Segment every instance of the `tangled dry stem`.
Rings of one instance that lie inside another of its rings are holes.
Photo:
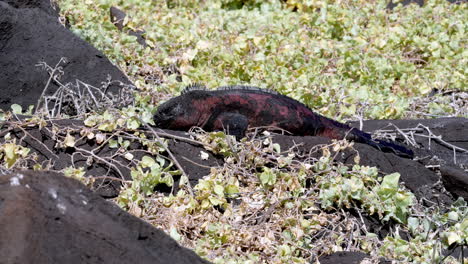
[[[6,121],[1,125],[5,128],[0,132],[0,136],[4,136],[11,132],[20,136],[17,144],[22,145],[27,137],[29,143],[40,145],[44,156],[50,158],[45,160],[48,164],[46,167],[53,170],[53,163],[59,160],[58,152],[63,152],[67,147],[65,142],[67,135],[73,135],[75,144],[71,147],[74,151],[69,154],[71,161],[70,167],[77,168],[76,159],[85,159],[88,166],[96,162],[107,168],[107,173],[104,175],[88,175],[96,179],[117,180],[121,182],[126,182],[125,178],[125,174],[121,169],[131,170],[131,168],[137,165],[138,161],[134,160],[129,161],[125,158],[125,154],[133,151],[120,148],[105,156],[99,153],[104,148],[108,148],[108,144],[110,140],[116,140],[120,137],[127,139],[133,142],[141,142],[153,143],[163,147],[169,157],[165,157],[158,153],[152,153],[143,149],[138,151],[144,152],[151,156],[152,155],[159,156],[173,162],[180,171],[187,177],[176,157],[172,153],[165,145],[162,141],[162,138],[184,141],[192,144],[203,145],[203,143],[192,139],[155,131],[152,127],[148,126],[151,137],[143,139],[123,129],[119,129],[111,133],[107,132],[99,131],[96,127],[90,128],[82,126],[68,125],[62,125],[58,126],[55,124],[58,119],[45,116],[39,119],[31,118],[23,119],[16,116],[16,121]],[[54,140],[53,144],[50,143],[46,144],[27,131],[33,127],[38,127],[48,137]],[[19,161],[9,168],[1,167],[3,173],[9,172],[13,169],[29,168],[30,164],[24,160],[17,160]],[[96,146],[92,148],[80,147],[89,139],[87,135],[92,135],[91,139],[96,141]],[[116,172],[119,178],[112,176],[112,171]],[[189,182],[188,189],[192,192]],[[125,165],[122,161],[128,161]]]
[[[70,82],[65,84],[60,81],[61,77],[65,74],[61,65],[67,62],[67,59],[62,57],[53,68],[43,61],[35,65],[45,70],[49,74],[49,78],[36,105],[36,113],[44,112],[49,118],[54,118],[66,116],[76,116],[81,117],[90,112],[101,112],[106,109],[130,105],[134,103],[134,94],[135,86],[125,84],[119,81],[112,81],[110,76],[104,81],[100,87],[96,87],[77,79],[74,84]],[[112,86],[119,87],[117,92],[109,91]],[[51,86],[52,83],[59,87],[54,90]]]
[[[453,151],[453,160],[454,164],[457,164],[457,153],[468,153],[467,149],[457,146],[448,142],[443,139],[442,135],[437,135],[433,133],[431,129],[427,126],[420,124],[413,128],[401,129],[391,123],[387,126],[392,127],[389,129],[381,129],[376,131],[375,134],[377,137],[384,138],[389,138],[394,141],[398,136],[404,138],[405,143],[418,149],[419,145],[414,137],[418,137],[427,138],[428,142],[429,150],[431,150],[431,144],[433,140],[437,142],[441,145],[447,147]]]

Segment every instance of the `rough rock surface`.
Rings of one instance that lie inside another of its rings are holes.
[[[58,17],[58,14],[59,8],[55,3],[50,1],[51,0],[0,0],[0,2],[5,2],[15,8],[38,8],[45,12],[49,15],[54,17]]]
[[[372,133],[378,131],[392,131],[397,136],[397,140],[402,138],[400,133],[396,130],[395,126],[401,131],[413,133],[411,137],[415,142],[418,148],[414,149],[415,153],[420,164],[431,165],[440,168],[442,182],[447,190],[456,197],[463,197],[466,201],[468,198],[468,192],[467,188],[468,178],[468,141],[468,118],[440,118],[438,119],[408,120],[375,120],[365,121],[362,128],[364,131]],[[414,183],[417,186],[419,180],[424,181],[420,170],[414,168],[407,174],[413,174]],[[351,126],[359,128],[359,122],[351,122]],[[379,162],[379,166],[383,165]]]
[[[18,171],[9,175],[0,175],[0,262],[5,264],[14,263],[149,263],[207,263],[191,251],[181,246],[162,231],[125,212],[112,203],[106,201],[77,181],[57,173],[47,172]]]
[[[453,148],[443,143],[434,137],[429,141],[429,130],[435,136],[442,136],[442,139],[447,143],[466,149],[468,149],[468,138],[467,134],[468,128],[468,118],[458,118],[419,119],[413,120],[374,120],[364,121],[363,124],[362,130],[373,133],[378,130],[391,130],[395,131],[395,126],[402,130],[408,130],[412,129],[414,134],[414,138],[420,147],[442,155],[439,157],[447,162],[453,163]],[[459,152],[459,162],[463,163],[464,162],[468,163],[468,153]],[[360,128],[359,122],[351,122],[350,125],[357,128]],[[398,133],[396,134],[401,138]]]
[[[441,166],[440,171],[441,171],[442,181],[446,189],[450,190],[451,193],[456,197],[463,197],[465,201],[468,201],[468,173],[462,169],[452,166]]]
[[[67,62],[61,64],[64,74],[59,81],[63,84],[75,83],[77,79],[91,85],[98,87],[110,77],[115,82],[109,87],[109,91],[116,92],[120,87],[120,81],[126,84],[130,83],[124,74],[117,69],[102,53],[71,32],[59,23],[55,11],[48,0],[26,1],[0,1],[0,73],[0,109],[8,109],[12,103],[20,104],[25,110],[30,105],[36,105],[49,79],[49,74],[43,69],[35,65],[41,62],[45,62],[53,68],[63,57],[67,58]],[[52,95],[59,87],[53,80],[44,95]]]

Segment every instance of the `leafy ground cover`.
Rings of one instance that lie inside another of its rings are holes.
[[[63,15],[70,21],[73,31],[105,53],[115,63],[121,67],[141,90],[156,90],[171,96],[188,84],[199,82],[213,88],[221,85],[246,84],[273,89],[303,102],[325,115],[338,119],[354,119],[358,117],[380,119],[435,115],[468,115],[465,104],[464,109],[450,104],[452,98],[434,98],[428,103],[416,100],[435,91],[455,93],[466,91],[467,59],[466,22],[468,18],[465,4],[454,5],[442,0],[428,2],[423,8],[413,5],[391,11],[385,10],[385,1],[297,1],[289,0],[284,3],[277,1],[231,1],[227,0],[209,1],[162,1],[138,0],[122,1],[110,0],[88,1],[60,0]],[[125,24],[126,29],[144,30],[148,48],[136,43],[136,38],[118,30],[110,21],[108,9],[112,6],[118,7],[128,14]]]
[[[375,168],[361,165],[361,157],[357,155],[346,165],[332,160],[349,150],[356,153],[353,143],[338,141],[331,144],[315,143],[313,148],[305,147],[300,151],[301,137],[281,136],[295,142],[289,147],[283,147],[268,133],[254,135],[239,142],[221,132],[206,133],[192,130],[190,138],[152,131],[133,130],[123,121],[128,117],[121,117],[117,120],[103,120],[102,124],[89,124],[85,128],[82,121],[45,119],[39,116],[18,120],[14,113],[7,113],[3,118],[0,149],[0,173],[25,168],[54,170],[55,163],[61,163],[60,168],[65,175],[78,179],[91,186],[101,185],[103,178],[110,177],[99,173],[94,177],[84,177],[88,169],[92,170],[94,166],[108,164],[107,171],[127,167],[129,174],[110,176],[125,187],[115,200],[122,208],[164,230],[183,245],[193,249],[201,256],[216,263],[306,263],[321,255],[340,250],[361,250],[371,254],[375,258],[382,256],[405,262],[422,263],[462,263],[458,256],[445,258],[446,249],[455,249],[466,244],[468,211],[466,202],[460,199],[451,205],[440,207],[423,196],[418,199],[399,183],[400,174],[396,173],[382,174]],[[166,165],[185,157],[167,155],[169,142],[174,139],[180,143],[189,142],[201,147],[195,153],[201,157],[188,156],[189,160],[196,159],[196,166],[206,167],[204,160],[213,164],[213,153],[224,159],[223,165],[209,167],[205,177],[191,186],[182,169]],[[364,220],[370,217],[389,229],[390,234],[383,240],[380,231],[371,229]],[[167,185],[165,195],[153,190]],[[111,130],[106,122],[120,124]],[[81,160],[80,166],[73,159]]]
[[[193,194],[186,188],[168,196],[144,191],[155,187],[147,185],[153,173],[159,180],[163,174],[162,167],[154,160],[147,158],[141,161],[141,166],[152,168],[146,173],[134,174],[133,181],[116,200],[120,205],[167,232],[182,244],[193,249],[201,256],[215,263],[307,263],[319,256],[336,251],[359,250],[373,254],[374,260],[381,256],[405,262],[424,263],[440,262],[449,263],[458,263],[455,257],[443,257],[441,249],[450,245],[463,244],[467,236],[467,203],[462,199],[453,204],[451,208],[443,209],[426,207],[416,200],[413,194],[398,184],[399,174],[380,175],[376,168],[356,165],[351,167],[331,162],[334,151],[343,150],[353,146],[345,141],[311,151],[310,156],[304,156],[292,150],[283,150],[266,134],[251,141],[238,143],[232,138],[227,138],[223,133],[195,134],[195,138],[206,144],[208,150],[226,155],[224,167],[212,168],[211,173],[193,188]],[[384,223],[399,223],[396,232],[381,241],[375,233],[368,231],[359,218],[352,217],[348,211],[351,207],[364,215],[372,215]],[[410,240],[401,238],[398,229],[409,233]],[[319,160],[311,155],[314,151],[323,153]]]
[[[377,169],[358,165],[348,166],[332,162],[332,152],[353,147],[349,142],[336,142],[332,145],[314,150],[322,153],[322,158],[313,158],[294,151],[281,149],[268,135],[260,135],[251,140],[238,142],[222,133],[192,133],[193,139],[203,143],[210,152],[218,153],[225,161],[225,166],[211,168],[211,172],[195,186],[189,186],[187,179],[181,176],[181,190],[166,196],[151,191],[159,184],[173,185],[173,175],[182,173],[174,167],[165,167],[167,159],[160,155],[166,151],[165,141],[152,141],[137,131],[131,138],[142,143],[150,155],[137,160],[126,152],[130,142],[120,136],[119,131],[135,130],[144,122],[151,123],[151,113],[162,98],[172,97],[187,84],[201,82],[210,87],[232,84],[246,84],[273,89],[302,101],[319,112],[335,119],[380,118],[397,118],[448,115],[467,116],[466,93],[466,5],[450,5],[444,1],[429,1],[422,9],[414,5],[392,11],[385,10],[386,3],[365,1],[213,1],[121,1],[109,0],[87,1],[59,0],[62,15],[70,22],[72,30],[101,50],[133,80],[138,89],[135,106],[88,116],[85,123],[90,129],[83,129],[79,135],[122,151],[126,159],[133,160],[132,177],[116,200],[119,205],[167,232],[182,244],[193,249],[201,256],[216,263],[305,263],[320,255],[339,250],[359,250],[397,260],[418,263],[458,263],[454,257],[443,257],[443,250],[458,245],[467,245],[467,203],[460,199],[450,208],[427,207],[415,199],[413,194],[398,184],[399,174],[380,175]],[[351,207],[366,215],[371,215],[408,233],[409,239],[402,239],[397,230],[382,241],[347,212]],[[1,171],[17,167],[22,159],[34,159],[28,149],[20,146],[7,132],[0,148]],[[109,11],[110,6],[116,6],[127,12],[126,29],[144,30],[147,47],[140,45],[135,37],[120,31],[110,22]],[[59,146],[74,147],[75,141],[68,133],[59,138]],[[64,172],[73,177],[82,178],[83,168],[70,168]],[[9,120],[11,115],[2,113],[0,120]],[[111,136],[99,139],[105,132]],[[44,121],[33,119],[40,126]],[[12,109],[18,115],[22,109]]]

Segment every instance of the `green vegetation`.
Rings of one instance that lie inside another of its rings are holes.
[[[311,156],[305,158],[292,150],[282,151],[267,133],[251,141],[236,142],[234,138],[218,132],[192,134],[196,139],[206,144],[206,148],[212,151],[225,154],[225,166],[211,168],[211,173],[199,181],[191,194],[187,185],[181,181],[182,190],[168,196],[141,187],[160,180],[164,168],[145,156],[140,162],[141,166],[152,166],[151,170],[137,177],[132,173],[133,179],[117,199],[121,206],[167,232],[182,245],[192,248],[201,256],[215,263],[307,263],[314,256],[347,249],[367,251],[375,256],[382,256],[406,262],[421,263],[460,263],[451,257],[443,259],[441,249],[456,245],[466,245],[468,236],[468,207],[463,199],[458,200],[449,210],[439,211],[438,207],[428,208],[417,202],[413,194],[398,184],[399,174],[380,175],[376,168],[356,165],[350,168],[341,164],[333,164],[332,159],[334,153],[352,148],[353,144],[346,141],[338,141],[329,146],[318,147],[313,152],[321,153],[323,157],[316,159]],[[408,241],[400,238],[397,232],[379,242],[377,235],[364,229],[358,219],[346,216],[342,209],[352,208],[361,214],[371,215],[385,223],[399,223],[398,228],[409,233],[412,238]],[[359,155],[354,159],[359,164]]]
[[[434,89],[445,91],[466,91],[467,61],[467,19],[466,5],[452,5],[443,0],[431,1],[423,8],[413,5],[390,12],[384,9],[385,1],[343,1],[321,0],[313,1],[289,0],[282,4],[278,1],[238,1],[218,0],[197,1],[107,0],[87,1],[59,0],[63,15],[70,21],[73,31],[105,53],[111,60],[122,68],[142,91],[158,91],[172,96],[189,83],[201,82],[212,88],[222,85],[237,84],[247,84],[271,88],[301,101],[325,115],[338,119],[355,118],[359,116],[376,119],[397,118],[414,115],[415,108],[422,115],[468,115],[467,111],[458,111],[445,100],[432,98],[431,104],[420,105],[418,98],[426,96]],[[110,21],[109,9],[113,5],[127,12],[126,29],[144,30],[148,46],[144,48],[136,42],[136,38],[118,30]]]
[[[431,0],[422,9],[415,5],[390,11],[385,10],[385,1],[227,0],[168,0],[164,1],[144,0],[56,0],[74,32],[102,51],[131,78],[137,87],[136,106],[90,114],[85,121],[87,128],[79,132],[80,136],[118,150],[125,158],[134,162],[131,171],[132,181],[124,182],[125,188],[116,200],[119,205],[165,231],[182,244],[195,250],[199,255],[216,263],[306,263],[316,256],[340,250],[357,250],[402,261],[420,263],[459,263],[453,257],[442,257],[442,249],[468,243],[468,208],[465,201],[459,200],[447,212],[435,207],[427,208],[415,199],[413,194],[398,184],[398,173],[382,175],[376,168],[361,166],[357,154],[354,167],[333,162],[333,154],[352,148],[352,143],[341,141],[315,149],[322,158],[306,157],[292,150],[282,150],[267,133],[250,140],[238,141],[220,132],[210,133],[192,132],[193,139],[202,143],[207,150],[224,157],[225,166],[211,168],[211,172],[195,186],[190,186],[185,175],[163,157],[168,142],[148,140],[145,134],[133,131],[145,123],[151,123],[151,114],[161,100],[174,96],[187,84],[199,82],[213,88],[221,85],[246,84],[273,89],[303,102],[320,113],[336,119],[424,117],[442,115],[468,115],[465,102],[458,104],[442,95],[427,97],[435,89],[455,95],[467,91],[467,5],[450,5],[444,0]],[[411,233],[409,241],[403,239],[395,232],[382,241],[363,227],[361,222],[344,212],[350,208]],[[0,145],[0,167],[15,168],[24,166],[26,160],[34,160],[34,156],[6,134],[5,143]],[[109,9],[113,5],[128,13],[123,33],[110,22]],[[174,176],[181,174],[178,191],[168,196],[153,192],[155,186],[163,184],[174,188]],[[141,143],[149,155],[137,161],[128,150],[131,141]],[[126,30],[143,30],[148,47],[141,46]],[[59,136],[58,146],[73,147],[76,139],[68,134]],[[84,169],[68,167],[64,171],[67,176],[83,179]],[[9,114],[0,112],[0,120],[9,120]],[[14,113],[21,113],[22,109],[14,106]],[[44,121],[34,120],[40,127]]]

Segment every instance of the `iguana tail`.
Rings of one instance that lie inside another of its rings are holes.
[[[367,133],[357,129],[353,129],[352,134],[353,134],[352,138],[357,142],[364,143],[369,145],[384,152],[388,152],[393,153],[401,157],[410,158],[414,157],[413,151],[403,146],[396,143],[378,139],[372,139],[371,135]]]
[[[405,147],[392,142],[384,141],[385,140],[374,139],[376,140],[371,140],[368,144],[374,147],[383,151],[384,152],[392,152],[401,157],[409,158],[413,158],[414,154],[412,150]]]
[[[320,120],[320,124],[323,124],[323,128],[317,135],[331,138],[340,139],[344,138],[369,145],[384,152],[388,152],[393,153],[399,156],[407,158],[413,158],[414,155],[412,150],[409,149],[396,143],[386,141],[377,139],[373,140],[370,134],[356,128],[353,128],[349,126],[327,118],[323,118]]]

